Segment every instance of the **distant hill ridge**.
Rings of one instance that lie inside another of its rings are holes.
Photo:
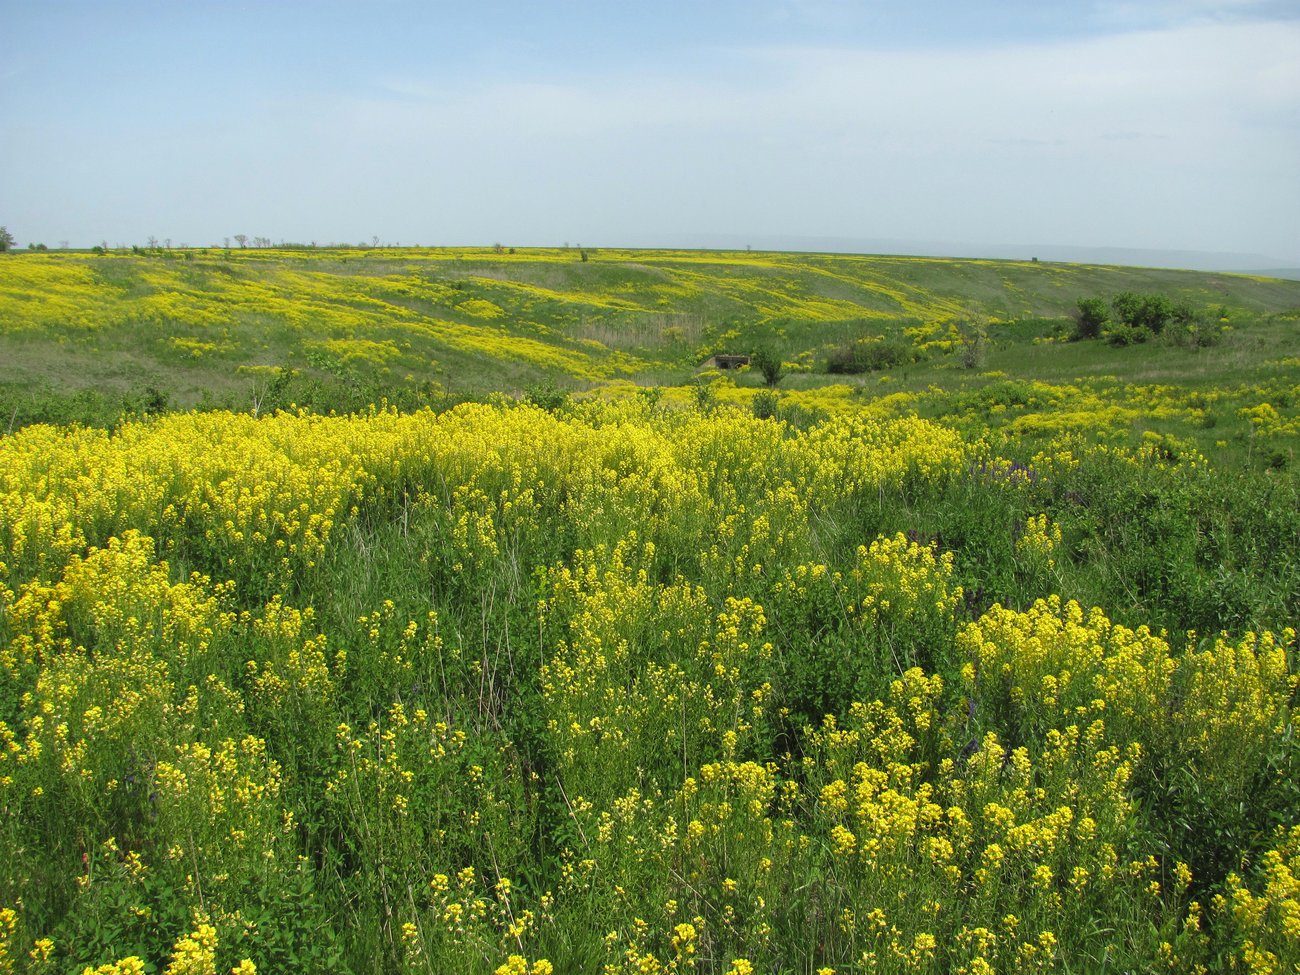
[[[775,251],[1023,260],[1032,260],[1154,268],[1234,272],[1300,279],[1300,254],[1289,257],[1257,253],[1044,244],[1019,244],[878,238],[756,235],[750,238],[732,234],[711,235],[693,234],[674,238],[674,245],[695,248],[752,249]]]

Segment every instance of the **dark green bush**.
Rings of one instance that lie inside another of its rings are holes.
[[[911,350],[903,345],[887,341],[869,340],[859,340],[834,350],[828,357],[826,371],[832,374],[860,374],[865,372],[883,370],[914,361]]]
[[[759,371],[768,387],[775,387],[785,375],[781,357],[770,349],[763,347],[752,353],[750,360],[751,367]]]
[[[1176,306],[1168,297],[1159,294],[1141,295],[1131,292],[1121,292],[1112,301],[1112,308],[1118,321],[1124,325],[1134,328],[1145,329],[1152,334],[1160,334],[1175,317]]]
[[[1106,338],[1109,344],[1119,347],[1144,343],[1152,337],[1152,332],[1146,327],[1120,323],[1108,330],[1106,334]]]
[[[779,396],[771,389],[758,391],[751,402],[751,409],[754,417],[758,419],[777,419],[780,415]]]
[[[525,388],[524,398],[527,402],[544,410],[554,413],[560,410],[569,402],[569,390],[559,386],[551,379],[546,381],[529,385]]]
[[[1075,315],[1075,330],[1072,338],[1079,340],[1094,339],[1100,337],[1104,328],[1109,322],[1109,311],[1104,300],[1096,297],[1080,299],[1077,304],[1078,311]]]

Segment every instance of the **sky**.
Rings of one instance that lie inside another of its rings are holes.
[[[906,243],[1127,248],[1255,254],[1278,266],[1300,266],[1300,0],[917,0],[887,3],[864,0],[260,0],[0,0],[0,221],[20,242],[215,244],[240,233],[280,241],[463,245],[732,246],[875,241]]]

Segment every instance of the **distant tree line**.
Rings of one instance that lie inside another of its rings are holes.
[[[0,226],[0,252],[8,252],[15,249],[17,245],[16,240],[12,233],[5,226]],[[29,242],[26,248],[31,251],[48,251],[49,249],[45,243]],[[63,241],[60,246],[64,249],[68,249],[68,241]]]

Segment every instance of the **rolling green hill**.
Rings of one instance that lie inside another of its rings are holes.
[[[1028,433],[1035,404],[1049,399],[1060,424],[1092,428],[1099,410],[1122,435],[1169,434],[1209,447],[1292,421],[1293,391],[1298,381],[1300,282],[1227,274],[1029,262],[734,252],[448,249],[222,250],[96,255],[67,253],[7,255],[0,265],[0,401],[8,429],[41,420],[107,423],[126,412],[200,406],[260,412],[293,404],[325,411],[358,409],[383,398],[400,406],[439,405],[501,393],[515,397],[542,384],[564,392],[664,387],[669,396],[748,403],[763,382],[757,372],[699,372],[710,355],[768,350],[785,364],[780,403],[791,417],[856,406],[997,426],[1016,423]],[[1195,312],[1194,335],[1183,327],[1141,345],[1067,341],[1078,299],[1124,293],[1161,294]],[[826,370],[857,348],[875,368],[834,376]],[[1253,424],[1245,412],[1264,404],[1278,415]]]

